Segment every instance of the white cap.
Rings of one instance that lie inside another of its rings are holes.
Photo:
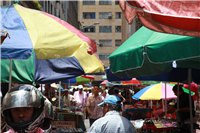
[[[83,89],[83,87],[84,86],[80,85],[79,84],[78,89]]]

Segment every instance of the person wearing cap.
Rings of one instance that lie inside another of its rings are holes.
[[[83,106],[83,108],[86,104],[87,100],[87,96],[86,92],[83,91],[83,86],[81,85],[78,86],[78,92],[77,90],[74,94],[74,98],[78,101],[77,102],[76,106]]]
[[[94,85],[93,94],[93,95],[88,98],[87,101],[86,107],[89,117],[90,127],[94,122],[95,121],[99,118],[103,116],[103,112],[101,111],[103,111],[101,106],[98,106],[99,103],[103,102],[103,99],[101,95],[99,95],[99,87],[98,85]]]
[[[100,118],[93,123],[89,130],[89,133],[136,133],[135,127],[133,125],[129,120],[124,117],[120,115],[121,107],[121,101],[119,97],[114,95],[110,95],[106,97],[102,103],[101,103],[97,105],[103,107],[103,113],[104,117]]]
[[[62,91],[63,97],[63,99],[64,107],[75,106],[76,106],[77,102],[77,101],[70,93],[69,95],[69,91],[70,90],[66,89]]]

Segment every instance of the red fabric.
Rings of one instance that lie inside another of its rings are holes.
[[[94,76],[86,75],[81,75],[83,78],[94,79],[96,78]]]
[[[199,6],[200,2],[198,1],[146,1],[142,0],[130,1],[126,1],[121,0],[120,2],[120,6],[123,11],[126,18],[130,25],[133,21],[133,19],[136,15],[136,13],[144,26],[152,30],[165,33],[184,35],[189,36],[193,36],[200,37],[200,24],[199,22],[200,10]]]
[[[122,81],[121,84],[141,84],[141,81],[136,80],[136,78],[132,78],[132,80],[128,81]]]
[[[196,94],[198,94],[198,88],[197,84],[193,83],[191,83],[191,91],[195,92],[195,95],[192,96],[194,101],[196,101]],[[188,84],[184,84],[183,87],[189,90],[189,85]]]

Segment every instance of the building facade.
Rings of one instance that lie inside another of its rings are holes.
[[[122,20],[121,15],[122,17],[122,11],[120,7],[119,6],[119,2],[117,1],[107,1],[103,0],[105,1],[79,1],[78,4],[78,19],[80,23],[81,27],[81,29],[80,30],[88,36],[93,39],[97,42],[97,50],[96,54],[104,64],[106,68],[107,67],[109,66],[109,56],[122,44],[121,41],[122,37],[121,33],[122,27]],[[102,81],[102,76],[95,76],[95,80],[98,81]]]

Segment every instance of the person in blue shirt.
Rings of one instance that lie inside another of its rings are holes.
[[[122,102],[118,96],[112,95],[110,95],[106,97],[102,103],[98,104],[98,106],[102,106],[103,108],[103,113],[104,117],[100,118],[93,123],[89,130],[89,133],[136,133],[135,127],[133,125],[129,120],[124,117],[120,115],[121,107],[121,102]]]

